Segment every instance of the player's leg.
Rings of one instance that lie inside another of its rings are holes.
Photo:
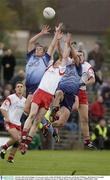
[[[43,108],[40,108],[38,113],[33,123],[28,135],[27,138],[27,140],[29,136],[29,139],[32,139],[33,137],[36,133],[38,124],[39,124],[44,117],[45,114],[47,110],[46,109],[42,107]],[[30,140],[27,142],[27,145],[30,144],[31,141]]]
[[[90,149],[96,149],[94,145],[92,143],[90,139],[89,126],[88,118],[89,120],[88,115],[88,105],[86,104],[80,104],[79,109],[79,114],[81,127],[84,141],[84,146]]]
[[[25,154],[28,148],[28,146],[31,142],[33,138],[33,137],[36,133],[38,124],[40,123],[44,116],[47,110],[44,108],[40,108],[36,117],[33,123],[27,136],[24,144],[21,148],[21,153],[24,154]]]
[[[8,131],[12,138],[15,142],[18,141],[18,143],[21,139],[21,132],[17,132],[19,131],[15,128],[11,128],[13,129],[9,129]]]
[[[89,123],[88,120],[88,105],[86,104],[80,104],[79,109],[79,115],[81,127],[83,135],[84,141],[85,144],[89,142],[90,142],[89,126],[88,123]]]
[[[22,126],[22,130],[24,125],[24,124],[29,114],[31,105],[32,95],[33,94],[29,94],[27,97],[25,105],[23,114],[22,115],[20,121]]]
[[[9,135],[10,133],[11,138],[6,144],[2,146],[0,154],[1,158],[4,159],[5,157],[6,152],[8,148],[14,144],[15,142],[19,142],[21,137],[21,134],[17,132],[19,131],[15,128],[11,128],[9,129],[8,130]]]
[[[63,100],[64,96],[64,94],[62,90],[57,90],[54,97],[52,104],[50,115],[50,119],[52,122],[55,114],[58,110],[60,106],[60,102]]]
[[[13,145],[14,142],[15,144],[15,140],[12,138],[10,138],[8,142],[7,140],[7,143],[6,143],[0,147],[0,156],[3,160],[5,157],[5,155],[8,148]]]
[[[14,158],[16,153],[19,146],[19,142],[21,138],[21,133],[20,129],[18,130],[17,128],[15,132],[16,134],[16,135],[18,138],[18,140],[16,139],[17,140],[14,144],[13,142],[13,146],[11,148],[7,161],[11,163],[15,162],[14,161]]]
[[[57,113],[56,116],[60,117],[59,118],[59,119],[53,122],[52,125],[55,127],[63,127],[67,121],[70,115],[70,111],[65,107],[63,105]]]
[[[30,112],[28,117],[24,125],[23,131],[22,134],[22,139],[24,139],[25,140],[30,128],[31,128],[33,120],[35,119],[38,112],[39,107],[36,103],[32,102]]]
[[[14,158],[19,146],[19,143],[17,142],[15,142],[11,148],[10,151],[7,161],[11,163],[15,162],[14,161]]]
[[[63,100],[64,96],[64,94],[62,90],[57,90],[55,94],[54,101],[53,99],[52,105],[55,107],[59,107],[60,106],[60,102]]]

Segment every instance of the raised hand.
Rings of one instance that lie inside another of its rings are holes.
[[[57,40],[61,40],[62,36],[63,36],[63,32],[58,32],[57,36]]]
[[[59,23],[59,25],[57,26],[55,26],[55,30],[56,32],[61,31],[63,27],[63,23]]]
[[[65,40],[66,43],[70,45],[71,45],[72,41],[72,37],[70,33],[67,33]]]
[[[42,34],[49,34],[51,32],[48,32],[52,29],[47,25],[44,25],[41,31]]]

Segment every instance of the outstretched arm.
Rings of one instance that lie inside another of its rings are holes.
[[[68,36],[66,36],[65,44],[64,45],[63,56],[62,60],[63,58],[62,63],[64,65],[68,64],[67,63],[68,58],[70,53],[70,41],[68,40]]]
[[[75,49],[73,48],[72,43],[72,38],[70,33],[67,33],[67,40],[66,38],[67,43],[70,48],[72,56],[73,59],[75,64],[79,65],[80,64],[80,60],[77,54]]]
[[[39,33],[29,40],[28,47],[28,52],[32,51],[35,47],[35,45],[37,41],[37,39],[45,34],[49,34],[50,29],[49,26],[45,25],[42,29],[40,33]]]
[[[60,45],[60,40],[58,40],[57,45],[58,52],[60,59],[63,57],[63,53],[62,49]]]
[[[54,50],[57,40],[59,40],[62,36],[61,30],[62,26],[62,24],[61,22],[58,26],[57,28],[56,26],[55,33],[54,37],[48,49],[47,53],[51,56],[52,56]]]

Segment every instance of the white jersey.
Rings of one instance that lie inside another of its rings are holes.
[[[92,76],[94,79],[95,75],[92,67],[88,62],[85,61],[86,62],[82,63],[82,74],[81,78],[83,82],[89,80]],[[85,90],[86,90],[86,84],[85,86],[81,86],[80,89]]]
[[[20,126],[21,125],[20,120],[22,114],[24,109],[26,98],[22,96],[21,98],[19,97],[15,94],[12,94],[8,96],[1,106],[1,109],[6,110],[8,112],[8,116],[11,123],[15,124]]]
[[[56,90],[58,86],[58,84],[64,74],[66,69],[66,65],[64,66],[60,66],[55,68],[54,66],[53,68],[53,64],[51,64],[46,71],[42,79],[38,88],[44,90],[44,91],[49,93],[53,95],[54,95]]]

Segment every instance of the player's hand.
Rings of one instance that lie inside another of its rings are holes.
[[[41,31],[41,33],[42,35],[47,34],[51,33],[49,32],[51,29],[48,25],[44,25]]]
[[[63,32],[59,32],[57,35],[57,40],[61,40],[61,39],[63,36]]]
[[[55,26],[55,32],[57,32],[61,31],[63,27],[63,23],[59,23],[59,25],[57,26]]]
[[[64,42],[68,44],[70,47],[72,44],[72,38],[71,33],[67,33],[66,38],[65,36]]]

